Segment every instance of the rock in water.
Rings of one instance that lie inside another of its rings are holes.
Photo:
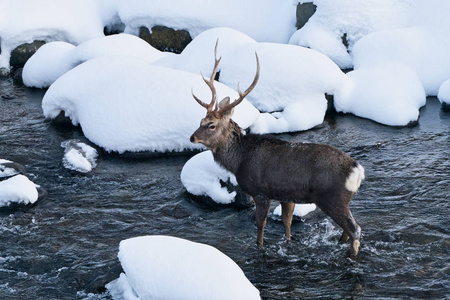
[[[79,172],[84,173],[90,172],[96,165],[96,159],[98,155],[97,151],[92,147],[85,144],[77,140],[68,140],[61,143],[61,147],[65,148],[65,153],[63,159],[63,163],[65,168]]]

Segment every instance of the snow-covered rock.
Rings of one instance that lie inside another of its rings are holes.
[[[204,0],[197,0],[195,4],[181,0],[163,1],[133,0],[124,2],[118,1],[118,14],[121,20],[126,26],[125,32],[136,34],[141,26],[150,28],[156,25],[162,25],[176,29],[187,29],[193,38],[206,30],[216,27],[231,27],[243,32],[259,41],[286,43],[295,30],[295,3],[291,1],[263,0],[249,0],[245,1],[235,0],[218,0],[214,1]]]
[[[0,159],[0,180],[6,179],[19,174],[25,175],[26,173],[25,167],[22,165],[8,160],[2,159]]]
[[[35,203],[38,199],[38,193],[37,186],[24,175],[19,174],[12,177],[6,180],[0,181],[0,207],[8,206],[13,203],[22,204],[31,204]]]
[[[191,88],[199,98],[211,101],[211,92],[199,75],[167,68],[153,66],[140,59],[124,56],[117,56],[92,59],[80,65],[63,75],[52,85],[44,96],[42,106],[46,118],[56,118],[62,110],[74,125],[80,124],[84,134],[90,141],[106,150],[122,153],[126,151],[136,152],[143,151],[182,151],[186,149],[197,149],[202,146],[191,144],[188,138],[197,128],[200,121],[205,115],[206,111],[191,96]],[[243,129],[254,123],[260,113],[245,99],[236,109],[233,118]],[[237,92],[222,84],[216,82],[216,88],[219,99],[229,96],[238,98]]]
[[[313,49],[326,55],[338,65],[342,69],[349,69],[353,67],[353,61],[345,46],[342,42],[341,38],[329,30],[325,29],[319,24],[317,25],[311,22],[309,22],[295,33],[289,40],[289,44],[297,45]]]
[[[229,179],[232,184],[237,185],[236,179],[234,175],[220,166],[215,162],[211,151],[207,150],[196,155],[186,162],[180,174],[181,182],[189,193],[198,196],[208,196],[218,203],[225,204],[229,204],[235,200],[236,192],[229,192],[226,187],[221,187],[220,180],[227,182]]]
[[[335,94],[334,103],[336,110],[340,112],[352,113],[358,116],[371,119],[380,123],[393,126],[404,126],[417,121],[419,116],[419,108],[426,103],[425,93],[420,81],[415,72],[408,67],[401,64],[394,64],[390,63],[372,67],[360,69],[347,73],[348,78]]]
[[[218,39],[218,56],[222,58],[219,67],[220,74],[219,81],[234,89],[239,85],[243,89],[250,85],[256,73],[256,66],[255,51],[260,59],[261,70],[258,84],[246,98],[261,111],[272,113],[282,111],[281,113],[263,115],[250,129],[255,133],[275,133],[291,131],[307,130],[322,123],[327,107],[327,102],[324,93],[332,94],[344,79],[345,75],[334,62],[324,55],[316,51],[292,45],[286,45],[271,43],[259,43],[242,33],[230,28],[215,28],[204,32],[192,41],[180,55],[163,58],[154,64],[185,70],[196,73],[200,71],[207,76],[211,73],[214,61],[214,45]]]
[[[83,173],[89,172],[96,167],[96,159],[98,155],[96,149],[88,145],[77,140],[68,140],[61,143],[61,145],[65,150],[63,160],[63,164],[65,168]]]
[[[438,93],[438,98],[441,103],[446,105],[449,106],[450,106],[450,79],[449,79],[445,81],[441,86]]]
[[[48,87],[61,76],[78,65],[84,62],[97,57],[114,56],[119,55],[140,58],[149,64],[168,55],[167,53],[160,52],[141,39],[135,36],[127,34],[118,34],[110,36],[92,39],[83,43],[76,47],[71,44],[64,42],[52,42],[44,45],[28,60],[24,67],[23,74],[23,81],[26,86],[42,88]]]
[[[125,274],[121,274],[119,279],[112,282],[106,286],[115,299],[193,299],[198,300],[205,299],[228,299],[232,300],[241,299],[245,300],[260,299],[259,292],[245,276],[243,272],[235,262],[215,248],[208,245],[193,242],[183,239],[167,236],[144,236],[121,241],[118,256]]]
[[[19,45],[39,40],[48,42],[53,41],[63,41],[75,44],[79,44],[87,40],[103,36],[103,30],[105,25],[113,21],[116,13],[114,6],[114,1],[71,0],[67,0],[63,2],[55,2],[47,0],[20,0],[10,1],[0,1],[0,38],[1,44],[0,67],[9,67],[9,60],[11,51]]]
[[[402,29],[381,31],[370,34],[360,39],[355,45],[353,49],[353,54],[355,69],[358,70],[383,65],[388,63],[403,64],[409,67],[416,73],[424,87],[427,95],[437,95],[438,90],[442,83],[450,77],[450,47],[446,47],[444,42],[430,32],[420,27],[411,27]]]

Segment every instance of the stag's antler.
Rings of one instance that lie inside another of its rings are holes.
[[[216,90],[214,86],[214,81],[218,68],[221,58],[217,58],[217,54],[218,40],[216,42],[214,54],[215,56],[215,63],[211,77],[209,80],[207,79],[201,74],[206,84],[210,87],[212,94],[212,98],[211,103],[207,104],[202,101],[197,97],[195,95],[191,89],[191,91],[194,98],[200,105],[206,108],[208,112],[217,111],[221,116],[227,111],[233,108],[239,104],[253,89],[256,85],[259,79],[260,71],[260,65],[259,58],[256,52],[255,53],[257,65],[257,69],[254,80],[250,86],[243,92],[241,92],[238,82],[238,88],[239,98],[234,101],[234,102],[227,105],[219,109],[217,103],[217,95]]]
[[[194,94],[192,89],[191,91],[193,96],[196,101],[202,106],[206,108],[208,112],[212,112],[214,107],[216,111],[217,109],[217,95],[216,90],[214,86],[214,81],[218,68],[221,58],[221,57],[217,58],[218,39],[217,39],[215,47],[214,55],[215,57],[215,63],[212,74],[209,80],[205,78],[203,74],[201,74],[205,82],[209,87],[211,89],[212,95],[212,99],[210,103],[211,104],[207,104],[202,101],[197,97]]]

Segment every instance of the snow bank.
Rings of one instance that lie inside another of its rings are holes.
[[[328,30],[319,24],[315,24],[309,21],[307,24],[295,33],[289,40],[289,44],[297,45],[310,48],[320,52],[326,55],[338,65],[342,69],[349,69],[353,67],[353,62],[351,57],[343,43],[341,38],[334,33]]]
[[[19,0],[7,1],[0,1],[0,37],[2,53],[0,57],[0,67],[9,67],[10,52],[19,45],[25,43],[30,43],[35,40],[50,41],[64,41],[74,44],[78,44],[91,39],[103,36],[103,30],[105,25],[113,21],[115,13],[113,1],[89,0],[66,0],[62,2],[56,2],[49,0]]]
[[[314,204],[295,204],[294,213],[293,211],[294,216],[302,217],[315,210],[316,209],[316,205]],[[277,216],[281,216],[282,214],[282,209],[281,204],[274,209],[273,214]]]
[[[170,54],[161,52],[157,50],[141,39],[135,36],[127,34],[118,34],[110,36],[93,39],[83,43],[76,47],[71,44],[63,42],[54,42],[43,45],[27,62],[24,67],[22,77],[25,85],[31,87],[45,88],[49,86],[61,76],[78,65],[88,60],[99,57],[122,55],[139,58],[148,63],[151,63]]]
[[[340,112],[352,113],[359,116],[370,119],[383,124],[395,126],[403,126],[418,120],[419,114],[419,108],[426,103],[425,93],[418,77],[411,69],[401,64],[384,64],[370,68],[365,68],[347,73],[348,78],[341,87],[335,92],[334,102],[336,110]]]
[[[38,195],[37,186],[24,175],[17,175],[5,180],[0,181],[0,207],[8,206],[12,203],[25,204],[32,204],[38,200]]]
[[[275,133],[291,131],[307,130],[323,122],[327,106],[326,93],[332,94],[345,77],[344,73],[327,57],[319,52],[298,46],[267,43],[252,43],[235,49],[231,59],[221,67],[220,81],[232,87],[237,87],[238,82],[243,89],[250,85],[254,77],[256,68],[255,51],[259,56],[261,67],[260,78],[256,87],[246,98],[262,112],[273,112],[282,111],[282,113],[264,115],[250,128],[253,133]]]
[[[214,45],[218,39],[218,57],[222,57],[219,68],[220,74],[219,81],[236,90],[239,83],[243,90],[250,85],[254,78],[256,71],[255,51],[260,59],[261,71],[260,78],[257,85],[247,98],[258,109],[265,112],[284,111],[273,115],[265,114],[251,128],[252,132],[259,133],[272,133],[305,130],[322,123],[327,107],[327,102],[324,93],[333,94],[335,90],[345,78],[345,74],[326,56],[316,51],[297,46],[268,43],[258,43],[241,32],[228,28],[215,28],[204,32],[192,41],[180,55],[176,55],[159,60],[154,64],[197,73],[200,71],[207,76],[211,74],[214,62]]]
[[[351,51],[355,42],[364,36],[372,32],[402,27],[409,19],[411,12],[410,8],[414,4],[415,0],[369,0],[365,1],[353,0],[343,0],[339,1],[329,0],[313,0],[314,4],[318,6],[315,13],[309,20],[305,27],[301,28],[291,42],[320,51],[331,57],[337,57],[332,54],[341,53],[343,56],[342,47],[335,41],[340,41],[345,34],[346,39],[349,45],[349,50]],[[314,34],[319,34],[320,37],[326,39],[326,41],[319,41]],[[347,58],[344,62],[348,63]]]
[[[420,79],[425,89],[427,95],[437,95],[440,85],[450,77],[450,48],[445,47],[445,43],[441,42],[438,38],[428,31],[417,27],[394,30],[376,32],[366,36],[357,42],[353,50],[355,69],[361,69],[381,65],[379,64],[392,63],[403,64],[414,70]]]
[[[144,236],[121,241],[118,257],[126,274],[121,274],[120,278],[106,286],[118,299],[192,299],[198,300],[203,299],[260,299],[259,292],[249,281],[237,264],[228,257],[215,248],[207,245],[193,242],[178,238],[166,236]]]
[[[90,172],[94,168],[96,167],[96,159],[98,155],[97,151],[92,147],[76,140],[69,140],[61,143],[61,147],[65,148],[65,153],[63,159],[63,164],[65,168],[76,171],[84,173]]]
[[[231,27],[243,32],[259,41],[267,41],[281,43],[286,43],[295,30],[295,11],[296,7],[294,1],[260,0],[249,0],[245,1],[235,0],[219,0],[215,1],[203,0],[196,1],[194,6],[192,2],[182,0],[162,1],[132,0],[126,2],[120,1],[118,5],[118,13],[121,20],[126,26],[125,32],[136,34],[141,26],[150,28],[156,25],[162,25],[176,29],[184,29],[189,31],[192,37],[195,37],[205,30],[216,27]]]
[[[223,66],[228,64],[228,61],[232,61],[235,55],[234,52],[244,45],[257,43],[256,41],[247,35],[235,29],[224,27],[219,27],[204,31],[192,40],[180,54],[168,56],[159,60],[154,63],[155,65],[167,67],[190,72],[197,74],[202,73],[209,78],[212,72],[214,64],[214,51],[216,42],[218,41],[217,56],[222,58],[219,67],[219,73]],[[231,88],[237,88],[235,86]]]
[[[441,86],[438,93],[438,98],[441,103],[445,103],[449,105],[450,105],[450,79],[449,79],[445,81]]]
[[[62,110],[74,125],[80,124],[85,136],[92,142],[108,151],[115,151],[121,153],[127,151],[180,151],[202,147],[189,142],[189,137],[197,128],[200,121],[205,115],[206,111],[192,98],[191,87],[198,97],[206,100],[211,98],[211,92],[199,75],[146,64],[144,60],[123,56],[97,58],[80,65],[62,76],[52,85],[44,96],[42,106],[46,118],[56,118]],[[255,121],[260,113],[245,99],[236,109],[233,118],[242,128],[246,128]],[[224,85],[216,82],[216,88],[219,99],[228,96],[238,98],[237,93]]]
[[[188,192],[194,195],[201,196],[208,196],[218,203],[225,204],[233,202],[236,196],[236,192],[229,193],[226,187],[221,187],[220,180],[226,182],[230,180],[232,184],[237,185],[236,179],[234,175],[223,168],[215,162],[211,151],[208,150],[196,155],[186,162],[182,170],[180,175],[182,183]]]

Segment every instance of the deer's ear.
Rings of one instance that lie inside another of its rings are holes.
[[[227,97],[220,101],[219,106],[219,111],[223,110],[222,109],[230,104],[230,97]],[[235,108],[228,110],[224,111],[223,116],[224,117],[231,117],[233,115],[234,109]]]

